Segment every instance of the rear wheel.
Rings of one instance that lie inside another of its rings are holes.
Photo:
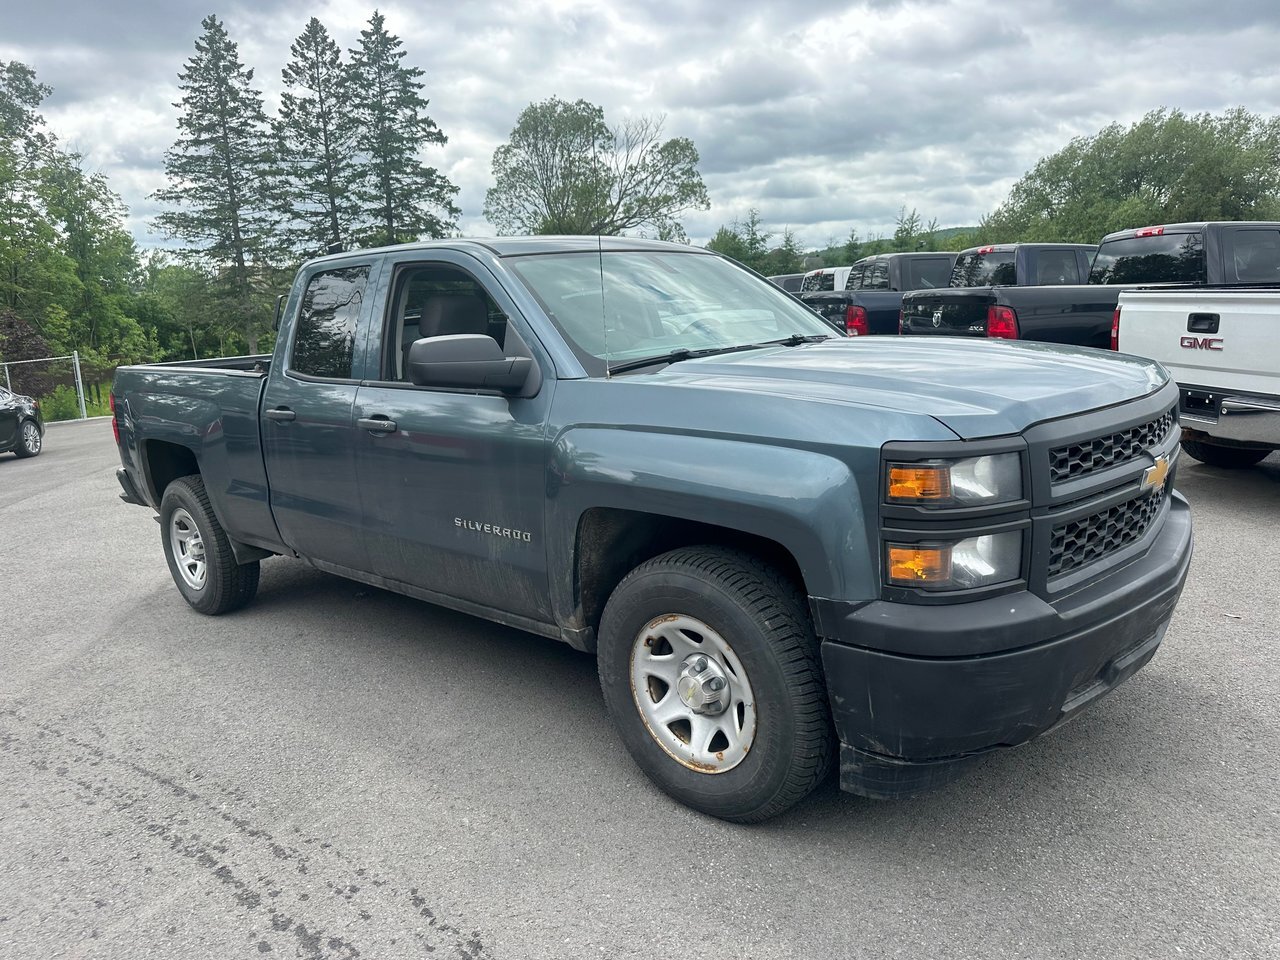
[[[190,606],[201,613],[216,615],[236,610],[248,604],[256,594],[260,573],[259,561],[238,565],[226,535],[211,508],[202,479],[197,475],[180,477],[166,488],[161,502],[160,515],[163,547],[174,582]]]
[[[1263,460],[1272,452],[1270,448],[1235,447],[1190,440],[1182,440],[1182,447],[1191,457],[1206,464],[1227,469],[1239,469],[1251,467]]]
[[[746,553],[715,547],[678,548],[641,565],[626,576],[607,602],[599,630],[599,672],[607,708],[631,756],[658,787],[688,806],[715,817],[740,822],[759,822],[781,813],[808,794],[830,769],[832,750],[831,724],[817,645],[803,597],[793,584],[768,565]]]
[[[42,450],[42,437],[38,425],[32,420],[27,419],[20,424],[18,443],[14,451],[18,458],[28,458],[37,456]]]

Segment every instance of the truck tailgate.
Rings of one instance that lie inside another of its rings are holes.
[[[1180,385],[1210,387],[1218,392],[1271,396],[1280,395],[1280,289],[1152,291],[1126,291],[1121,294],[1118,351],[1160,361]]]
[[[904,296],[902,304],[902,334],[985,336],[988,308],[995,300],[991,288],[959,288],[927,293],[911,293]]]

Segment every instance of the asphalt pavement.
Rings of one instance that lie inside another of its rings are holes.
[[[151,512],[118,501],[109,422],[51,424],[42,456],[30,461],[0,455],[0,958],[50,957],[579,958],[1244,958],[1280,957],[1280,456],[1234,474],[1184,460],[1178,485],[1194,505],[1197,545],[1189,583],[1161,651],[1143,672],[1052,736],[984,760],[961,781],[922,797],[888,804],[839,794],[832,781],[783,818],[753,828],[728,825],[692,813],[653,789],[624,753],[605,716],[592,659],[559,644],[336,578],[283,558],[264,562],[258,601],[238,614],[206,619],[187,608],[170,580]]]

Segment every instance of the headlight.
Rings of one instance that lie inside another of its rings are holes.
[[[1010,532],[975,537],[949,543],[886,544],[885,578],[887,584],[936,591],[972,589],[1017,580],[1021,577],[1022,531]]]
[[[1006,503],[1022,499],[1022,475],[1020,455],[1015,452],[948,461],[943,460],[914,463],[889,462],[886,466],[886,501],[891,504],[904,504],[932,507],[962,507]]]

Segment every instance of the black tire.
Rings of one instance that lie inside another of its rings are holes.
[[[830,772],[833,753],[833,732],[817,642],[803,596],[793,583],[756,557],[734,550],[708,546],[676,549],[639,565],[624,578],[607,602],[599,628],[598,659],[601,686],[609,713],[626,747],[643,772],[663,791],[690,807],[717,818],[742,823],[760,822],[777,815],[804,798]],[[649,730],[632,690],[631,653],[654,623],[671,614],[693,617],[732,641],[731,649],[747,673],[754,697],[755,731],[747,753],[734,767],[717,773],[702,772],[675,759]]]
[[[1237,447],[1213,444],[1200,441],[1182,440],[1182,447],[1192,458],[1209,465],[1229,469],[1241,469],[1251,467],[1265,459],[1273,450],[1267,448]]]
[[[160,508],[162,543],[171,574],[180,592],[189,605],[200,613],[218,615],[242,608],[254,598],[259,583],[260,565],[258,561],[244,564],[237,563],[225,532],[213,512],[201,477],[192,475],[176,479],[165,489]],[[180,569],[171,532],[175,513],[181,510],[191,518],[200,537],[204,561],[202,586],[196,587],[186,579]]]
[[[34,420],[22,420],[18,425],[19,440],[13,451],[18,458],[29,458],[37,456],[42,451],[42,437],[38,426]]]

